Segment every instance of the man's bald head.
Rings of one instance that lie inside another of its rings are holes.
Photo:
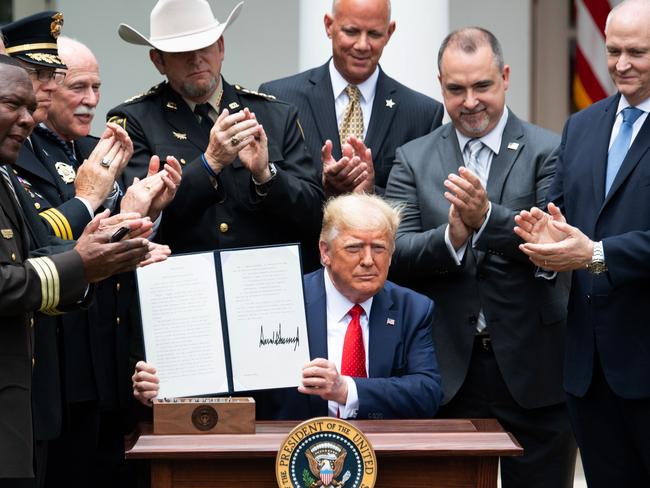
[[[618,90],[632,106],[637,105],[650,97],[650,0],[626,0],[610,12],[606,25],[606,43],[608,71]]]
[[[390,21],[391,17],[391,4],[390,0],[378,0],[374,3],[383,4],[383,7],[387,13],[387,20]],[[345,3],[345,0],[333,0],[331,12],[332,12],[332,16],[335,16],[338,7],[340,3]]]
[[[99,101],[100,76],[98,63],[92,51],[85,45],[78,41],[61,35],[58,39],[58,47],[59,55],[68,68],[67,74],[64,81],[53,94],[52,101],[46,124],[65,141],[72,141],[89,134],[96,107]]]
[[[324,21],[327,35],[332,41],[332,57],[335,68],[348,83],[358,85],[370,78],[376,70],[384,48],[390,39],[396,27],[395,22],[390,20],[390,0],[334,0],[332,7],[332,14],[325,14]]]

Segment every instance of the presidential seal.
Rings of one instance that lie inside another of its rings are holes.
[[[301,423],[290,432],[278,451],[276,459],[276,477],[279,488],[373,488],[377,474],[376,456],[368,440],[362,432],[346,421],[329,417],[319,417]]]
[[[194,410],[192,414],[192,422],[195,428],[203,432],[208,431],[215,427],[218,421],[218,414],[216,410],[212,407],[208,405],[201,405]]]

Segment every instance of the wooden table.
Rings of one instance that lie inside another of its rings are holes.
[[[523,454],[523,450],[515,439],[503,430],[496,420],[435,420],[414,420],[358,421],[352,422],[366,434],[377,455],[378,469],[377,488],[390,487],[422,488],[426,487],[453,488],[473,487],[496,488],[499,456],[515,456]],[[126,459],[151,459],[151,485],[155,488],[198,488],[217,487],[276,488],[275,471],[275,458],[277,450],[287,434],[299,422],[257,422],[255,434],[189,435],[152,435],[151,424],[143,424],[127,446]]]

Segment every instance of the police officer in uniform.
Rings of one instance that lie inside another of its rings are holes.
[[[0,283],[0,314],[2,325],[0,331],[0,486],[25,487],[33,484],[32,439],[32,424],[30,398],[32,369],[39,360],[33,353],[33,335],[36,325],[31,314],[37,310],[51,314],[61,313],[69,306],[79,305],[88,294],[88,282],[95,282],[115,273],[131,269],[144,257],[147,250],[147,241],[139,239],[113,244],[108,243],[109,233],[92,236],[102,222],[98,219],[90,224],[72,251],[73,243],[61,247],[62,242],[48,234],[25,193],[11,171],[3,166],[0,170],[0,263],[2,279]],[[29,77],[16,61],[0,55],[0,160],[5,163],[15,163],[22,140],[26,138],[34,125],[31,114],[37,106]]]
[[[161,241],[169,245],[174,253],[292,242],[302,242],[303,265],[305,272],[319,267],[317,240],[321,220],[323,195],[318,171],[308,154],[294,107],[265,95],[228,84],[220,75],[224,54],[223,30],[237,17],[242,4],[237,5],[225,23],[218,23],[206,0],[160,0],[151,12],[150,39],[123,23],[118,34],[129,43],[151,46],[150,59],[167,80],[143,94],[132,98],[109,112],[109,120],[125,127],[134,143],[134,155],[123,174],[126,185],[145,174],[150,156],[174,155],[184,165],[182,182],[175,199],[163,214],[159,235]]]
[[[131,272],[98,283],[94,290],[94,300],[90,308],[61,316],[36,315],[34,385],[32,394],[35,434],[40,455],[37,460],[37,484],[47,479],[47,486],[88,486],[99,472],[103,481],[111,485],[117,481],[123,458],[123,411],[130,401],[129,374],[129,315],[133,294],[129,292]],[[3,28],[7,52],[28,70],[39,104],[33,115],[38,124],[28,142],[24,145],[14,168],[17,179],[31,198],[30,202],[54,235],[66,240],[77,239],[100,206],[115,208],[119,194],[115,178],[132,153],[132,146],[124,130],[116,126],[106,131],[101,140],[88,135],[92,118],[88,118],[86,127],[66,130],[58,123],[56,132],[44,124],[51,104],[55,106],[60,119],[69,113],[70,126],[79,107],[62,106],[68,87],[64,79],[66,65],[59,56],[56,43],[64,20],[61,12],[42,12],[11,23]],[[79,84],[79,73],[91,73],[93,56],[78,52],[75,56],[69,56],[71,69],[67,74]],[[93,110],[98,100],[91,102],[86,101]]]

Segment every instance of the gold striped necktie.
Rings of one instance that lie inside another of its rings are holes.
[[[364,128],[363,115],[361,108],[360,101],[361,95],[359,89],[356,85],[348,85],[345,90],[349,98],[348,104],[345,110],[341,125],[339,131],[341,145],[347,142],[348,137],[354,136],[362,140]]]

